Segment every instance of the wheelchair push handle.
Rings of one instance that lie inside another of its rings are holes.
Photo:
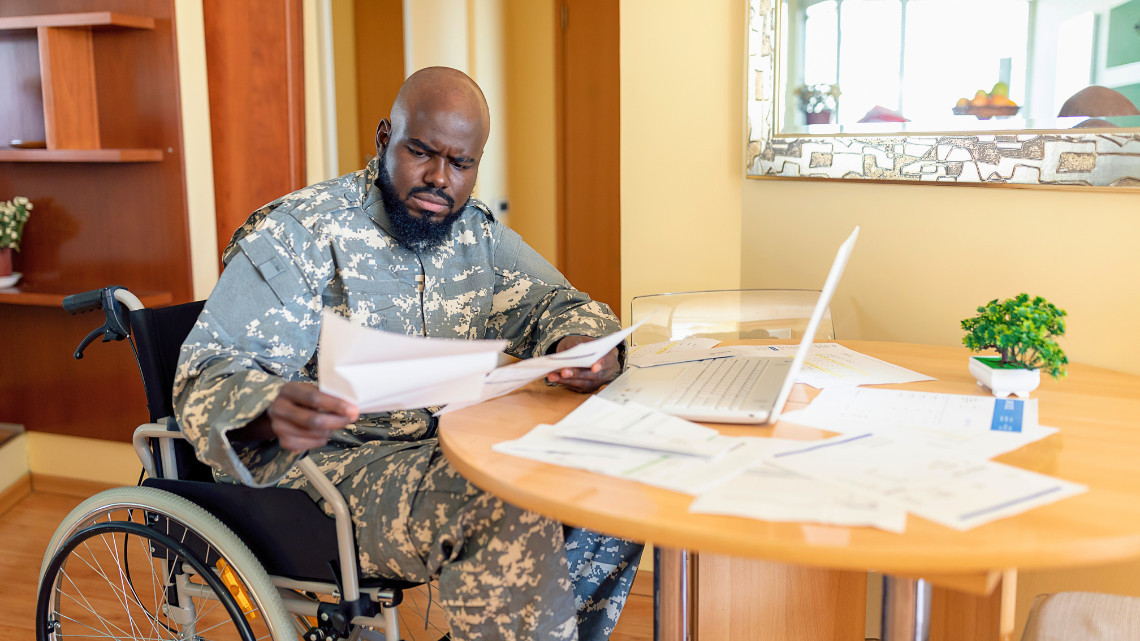
[[[130,335],[130,327],[127,314],[129,310],[142,309],[143,305],[139,299],[125,288],[120,286],[111,286],[64,297],[62,307],[73,315],[102,309],[105,315],[104,324],[91,332],[83,339],[73,354],[75,359],[81,359],[87,346],[100,336],[105,343],[112,340],[121,341]]]
[[[65,310],[72,314],[77,314],[102,309],[103,305],[102,296],[103,289],[96,289],[81,293],[69,295],[64,298],[62,305]]]

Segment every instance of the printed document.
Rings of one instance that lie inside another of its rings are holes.
[[[1038,425],[1038,407],[1036,399],[998,399],[992,396],[950,394],[867,388],[824,389],[806,408],[783,413],[780,420],[840,433],[874,432],[891,438],[951,449],[960,453],[986,459],[1014,450],[1056,432],[1056,428]]]
[[[498,356],[507,346],[506,340],[465,340],[409,336],[360,326],[326,309],[322,316],[318,362],[321,391],[354,402],[361,412],[375,412],[399,409],[426,407],[479,399],[483,391],[483,379],[498,364]]]
[[[564,351],[519,361],[490,371],[482,382],[482,390],[473,398],[464,400],[458,399],[440,411],[436,415],[444,414],[507,394],[553,371],[564,368],[588,368],[603,357],[621,342],[641,324],[639,323],[624,330],[586,342],[578,344]]]
[[[966,530],[1083,493],[1087,488],[1081,485],[1014,467],[908,442],[895,441],[878,434],[866,433],[831,438],[774,454],[771,460],[777,465],[818,480],[839,484],[854,491],[869,493],[899,505],[915,515],[957,530]]]
[[[905,532],[906,511],[901,505],[864,493],[799,474],[761,460],[738,476],[698,496],[690,506],[690,512],[738,516],[777,522],[805,522],[852,527],[867,526],[898,533]]]
[[[746,443],[718,457],[691,456],[562,437],[556,434],[554,425],[539,425],[520,438],[495,444],[492,449],[497,452],[557,465],[590,471],[693,495],[698,494],[730,480],[742,472],[759,457],[760,453]]]
[[[837,343],[813,343],[796,381],[820,389],[864,385],[913,382],[935,380],[931,377],[855,351]],[[757,356],[794,357],[797,345],[750,345],[725,348],[740,356]]]
[[[628,362],[631,367],[652,367],[662,365],[728,357],[732,356],[732,352],[718,351],[714,349],[721,341],[709,338],[695,337],[681,340],[661,342],[631,347],[628,353]]]
[[[618,403],[596,396],[592,396],[555,425],[554,433],[564,438],[578,439],[695,456],[717,457],[742,444],[739,439],[720,435],[718,431],[656,410],[634,402]]]
[[[383,331],[358,325],[326,309],[322,316],[318,361],[320,390],[355,403],[362,413],[447,405],[444,412],[465,407],[510,392],[557,369],[568,367],[589,367],[620,343],[636,326],[573,347],[561,352],[525,360],[498,368],[499,357],[508,344],[506,340],[473,340],[418,337]]]

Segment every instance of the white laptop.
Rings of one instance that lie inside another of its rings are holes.
[[[793,358],[751,357],[733,357],[643,368],[631,367],[597,394],[614,402],[634,401],[689,420],[713,422],[762,424],[777,421],[811,345],[821,319],[828,306],[855,244],[859,230],[857,226],[839,249]]]

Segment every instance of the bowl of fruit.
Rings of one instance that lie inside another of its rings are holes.
[[[987,120],[995,116],[1012,116],[1018,113],[1020,107],[1008,97],[1008,86],[1003,82],[997,82],[989,92],[978,89],[973,99],[960,98],[952,110],[955,115],[972,115],[981,120]]]

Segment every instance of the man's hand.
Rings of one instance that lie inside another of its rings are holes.
[[[574,391],[582,393],[593,392],[606,383],[614,379],[620,372],[620,365],[618,357],[618,351],[616,347],[588,368],[566,368],[547,374],[547,380],[552,383],[559,383]],[[562,352],[578,344],[595,340],[587,336],[566,336],[556,345],[555,352]]]
[[[265,412],[246,427],[236,431],[232,436],[237,440],[277,438],[282,448],[295,452],[302,452],[325,445],[333,432],[354,422],[359,416],[359,411],[354,405],[344,400],[322,392],[312,383],[290,382],[285,384]]]

